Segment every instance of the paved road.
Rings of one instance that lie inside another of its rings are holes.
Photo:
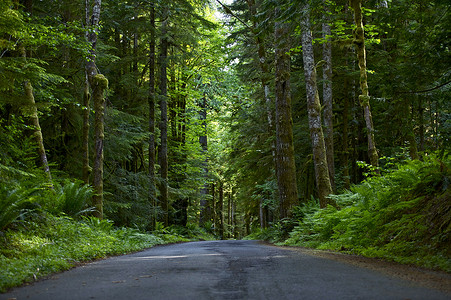
[[[254,241],[206,241],[155,247],[148,250],[130,255],[116,257],[88,264],[57,275],[29,286],[16,289],[6,294],[0,294],[0,299],[43,299],[47,300],[82,299],[131,299],[135,300],[148,299],[296,299],[451,299],[450,295],[416,286],[409,282],[383,275],[379,273],[340,262],[317,257],[295,251],[264,245]]]

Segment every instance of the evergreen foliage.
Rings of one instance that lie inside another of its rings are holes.
[[[24,188],[16,187],[10,188],[12,187],[7,188],[6,186],[2,185],[0,187],[0,230],[4,229],[23,215],[25,206],[30,200],[30,194],[35,190],[31,190]]]
[[[199,0],[153,1],[102,1],[100,25],[92,29],[85,18],[93,9],[92,1],[22,1],[2,0],[0,4],[0,269],[0,290],[38,275],[65,268],[77,261],[126,252],[158,243],[196,238],[258,238],[281,242],[289,238],[286,243],[381,257],[449,270],[450,216],[450,170],[451,132],[450,49],[451,11],[449,2],[428,0],[366,1],[362,9],[364,25],[357,31],[349,1],[309,1],[312,38],[312,70],[316,69],[318,79],[323,78],[322,44],[331,43],[332,79],[318,80],[317,86],[332,80],[333,107],[327,125],[316,123],[318,131],[333,126],[333,153],[326,153],[334,164],[336,195],[330,195],[338,207],[319,208],[317,203],[320,193],[315,177],[315,162],[309,128],[300,22],[305,1],[234,0],[227,9],[215,7],[214,1]],[[281,213],[277,179],[281,166],[276,154],[275,115],[276,70],[280,67],[274,51],[281,39],[290,40],[291,48],[279,52],[291,66],[282,73],[289,81],[292,104],[291,116],[281,115],[293,121],[293,152],[296,174],[289,175],[292,186],[297,185],[296,207]],[[94,111],[88,105],[91,96],[86,91],[86,64],[94,61],[93,45],[87,42],[86,35],[98,32],[95,50],[96,71],[105,89],[104,133],[99,133],[104,147],[103,193],[94,193],[91,186],[94,148]],[[367,79],[371,92],[360,100],[370,104],[380,168],[373,167],[367,150],[367,128],[359,101],[359,68],[353,43],[361,44],[362,30],[365,38]],[[158,125],[163,121],[159,99],[163,80],[167,82],[167,150],[168,175],[157,175],[163,166],[154,161],[163,150],[162,134]],[[104,197],[104,221],[92,217],[92,197]],[[44,145],[53,179],[49,180],[40,166],[40,152]],[[167,47],[166,76],[162,76],[162,60],[157,59],[163,47]],[[159,186],[167,186],[168,205],[161,203]],[[287,32],[275,40],[276,23],[282,25]],[[35,105],[25,104],[26,92],[34,97]],[[312,114],[323,114],[326,106],[322,102]],[[331,34],[324,36],[321,28],[328,23]],[[42,146],[34,138],[39,129],[42,135]],[[320,100],[325,98],[323,90],[318,88]],[[32,125],[30,117],[39,121],[39,126]]]
[[[61,211],[65,214],[69,216],[74,218],[79,216],[93,211],[95,209],[91,205],[90,201],[93,193],[93,191],[91,187],[80,182],[75,182],[65,181],[63,185],[56,188],[56,197],[61,206]]]
[[[288,239],[283,243],[289,245],[299,245],[321,249],[328,249],[374,257],[381,257],[400,262],[413,264],[450,271],[451,241],[451,196],[449,187],[451,178],[451,161],[448,155],[440,159],[435,156],[427,156],[424,161],[409,161],[383,176],[370,177],[361,184],[353,186],[350,191],[333,196],[340,206],[339,210],[330,206],[326,209],[319,209],[315,206],[307,205],[301,208],[302,216]]]

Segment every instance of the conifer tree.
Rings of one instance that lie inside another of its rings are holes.
[[[168,42],[169,7],[165,6],[163,8],[161,30],[159,63],[160,71],[159,94],[159,104],[161,113],[159,126],[160,132],[159,160],[161,181],[159,185],[160,193],[160,204],[163,212],[162,223],[166,226],[168,226],[168,211],[169,207],[168,190],[168,120],[167,79],[168,57],[168,50],[169,40]]]
[[[88,41],[91,46],[90,55],[86,63],[86,69],[89,85],[92,91],[92,96],[94,104],[95,112],[94,130],[95,132],[94,142],[95,146],[94,154],[93,177],[94,194],[93,199],[93,204],[96,209],[94,215],[99,218],[103,218],[103,187],[104,141],[104,118],[105,100],[104,95],[105,91],[108,87],[108,81],[104,75],[98,73],[95,61],[96,55],[97,41],[99,30],[99,26],[101,6],[101,0],[94,0],[92,10],[90,21],[90,31],[88,35]]]
[[[317,89],[316,72],[312,40],[312,35],[310,27],[310,6],[306,4],[303,8],[301,24],[304,70],[307,98],[307,106],[311,141],[313,150],[313,158],[314,162],[316,183],[318,190],[320,205],[324,209],[330,200],[326,199],[328,195],[332,194],[332,187],[330,181],[328,164],[326,154],[326,148],[321,123],[321,106]]]
[[[289,36],[288,24],[278,20],[275,25],[274,38],[276,42],[275,57],[275,79],[276,83],[275,94],[275,114],[276,136],[276,158],[277,178],[279,195],[280,219],[291,217],[292,207],[298,203],[297,195],[296,168],[294,158],[291,106],[290,64],[290,58],[288,54],[290,48],[288,40]],[[276,7],[276,16],[281,16],[281,9]]]
[[[367,133],[368,145],[368,154],[371,165],[377,169],[379,165],[377,149],[375,143],[373,119],[371,114],[369,90],[368,86],[366,62],[366,55],[365,42],[362,11],[361,0],[350,0],[350,5],[354,12],[354,19],[356,27],[353,33],[354,37],[353,43],[356,46],[358,62],[360,71],[360,81],[361,95],[359,95],[359,102],[363,109]]]

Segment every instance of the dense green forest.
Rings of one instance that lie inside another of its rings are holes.
[[[27,252],[33,269],[11,286],[43,269],[40,261],[31,257],[50,244],[65,243],[73,261],[90,259],[111,253],[121,253],[156,244],[193,238],[255,238],[392,259],[451,271],[451,157],[451,13],[449,0],[401,0],[245,0],[226,1],[190,0],[75,0],[1,0],[0,7],[0,259],[2,269]],[[71,265],[68,261],[48,269],[47,273]],[[69,248],[85,244],[94,245],[73,251]],[[112,250],[103,250],[104,243],[117,246]]]

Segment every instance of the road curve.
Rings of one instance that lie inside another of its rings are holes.
[[[410,282],[384,275],[375,271],[361,268],[341,262],[313,256],[288,249],[269,246],[253,241],[205,241],[155,247],[138,253],[93,262],[56,275],[28,286],[22,287],[0,295],[0,299],[31,299],[59,300],[102,299],[108,300],[123,299],[141,300],[146,299],[309,299],[451,299],[451,296],[438,291],[417,286]]]

